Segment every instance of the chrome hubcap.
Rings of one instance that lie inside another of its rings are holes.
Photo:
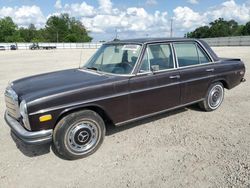
[[[85,120],[77,123],[70,128],[66,136],[66,139],[67,145],[72,151],[76,153],[83,154],[88,152],[94,148],[98,142],[100,138],[99,132],[99,128],[96,124],[95,122]]]
[[[218,85],[214,86],[211,90],[209,94],[208,103],[210,108],[214,109],[218,107],[221,103],[223,98],[223,87],[221,85]]]

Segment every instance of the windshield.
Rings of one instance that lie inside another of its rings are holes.
[[[141,45],[133,44],[104,44],[93,56],[83,67],[83,68],[90,69],[103,72],[115,74],[131,74],[132,71],[136,63],[140,53],[141,49]]]

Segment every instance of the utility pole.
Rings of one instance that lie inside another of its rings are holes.
[[[173,36],[173,18],[171,18],[171,25],[170,34],[170,38],[174,37]]]
[[[116,26],[115,31],[115,39],[118,39],[118,31]]]
[[[57,40],[57,44],[58,42],[58,38],[59,38],[58,34],[58,30],[56,34]]]

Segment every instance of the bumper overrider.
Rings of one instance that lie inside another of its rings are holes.
[[[50,143],[52,140],[53,131],[52,129],[48,130],[34,131],[35,132],[29,131],[27,131],[17,120],[13,118],[6,112],[5,115],[5,120],[11,129],[12,132],[21,140],[25,143],[28,144],[34,144],[36,145]]]

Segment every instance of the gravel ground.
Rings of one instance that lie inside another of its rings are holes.
[[[87,158],[74,161],[67,161],[56,156],[49,145],[37,147],[24,145],[17,141],[15,143],[10,135],[10,131],[3,118],[5,108],[3,92],[9,81],[22,77],[39,73],[75,67],[79,66],[81,50],[53,50],[51,51],[0,51],[0,139],[0,187],[78,187],[246,187],[250,188],[250,87],[249,83],[250,73],[246,73],[247,82],[225,93],[225,99],[221,107],[216,111],[208,113],[201,111],[195,106],[180,109],[132,124],[121,127],[108,127],[107,135],[101,148],[94,154]],[[221,57],[241,57],[245,62],[247,67],[250,67],[250,47],[219,47],[214,49]],[[82,59],[86,60],[95,50],[83,50]]]

